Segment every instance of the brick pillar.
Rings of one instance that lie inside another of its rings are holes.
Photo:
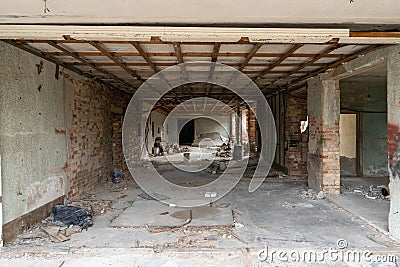
[[[249,109],[248,116],[248,134],[249,138],[250,152],[253,153],[257,153],[257,147],[256,134],[257,124],[255,115],[253,110],[251,109]]]
[[[388,159],[390,183],[390,195],[391,199],[390,203],[389,222],[389,231],[392,236],[398,240],[400,240],[400,155],[400,80],[399,72],[400,74],[400,46],[398,46],[397,51],[398,52],[388,57],[387,88],[388,134]]]
[[[340,159],[339,136],[340,100],[339,82],[335,80],[321,80],[320,75],[309,80],[308,85],[308,97],[307,101],[309,121],[309,140],[308,163],[308,185],[316,190],[322,190],[327,194],[340,194]]]

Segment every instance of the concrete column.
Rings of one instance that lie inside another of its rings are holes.
[[[340,194],[340,159],[339,136],[340,100],[339,82],[336,80],[321,80],[320,75],[309,80],[308,85],[308,97],[307,102],[309,121],[309,147],[307,164],[308,170],[308,185],[316,190],[323,190],[325,194]]]
[[[237,143],[236,140],[236,118],[235,113],[232,113],[231,116],[231,131],[230,135],[231,145],[233,145]]]
[[[394,238],[400,241],[400,75],[399,77],[400,69],[400,54],[398,52],[388,57],[387,74],[387,83],[388,127],[388,159],[390,183],[390,193],[391,199],[389,217],[389,231]]]

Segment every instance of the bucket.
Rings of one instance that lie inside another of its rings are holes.
[[[122,173],[120,172],[114,172],[113,175],[113,181],[112,179],[113,183],[117,184],[120,183],[121,183],[122,175]]]

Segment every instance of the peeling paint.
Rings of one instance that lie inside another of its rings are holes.
[[[25,212],[31,211],[51,201],[56,199],[61,196],[65,195],[65,178],[61,176],[52,176],[54,177],[49,177],[43,181],[34,183],[29,186],[25,191],[26,201],[26,205]]]

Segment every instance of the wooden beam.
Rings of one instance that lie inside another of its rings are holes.
[[[247,57],[248,53],[227,52],[219,53],[216,56],[212,53],[206,52],[187,52],[182,54],[183,57],[213,57],[211,58],[220,57]],[[175,57],[175,52],[154,52],[152,53],[146,53],[148,57],[154,56],[165,57]],[[127,56],[141,56],[141,54],[136,52],[112,52],[111,54],[116,57]],[[73,52],[80,56],[102,56],[102,52],[96,52]],[[257,53],[257,57],[281,57],[285,54],[277,53]],[[298,54],[293,54],[288,57],[312,58],[317,54],[307,53],[296,53]],[[45,55],[56,56],[68,56],[68,54],[61,52],[45,52],[44,51]],[[323,57],[330,58],[343,58],[348,55],[342,54],[328,54]]]
[[[400,38],[400,32],[350,32],[350,37],[356,37],[373,38]]]
[[[288,73],[285,77],[289,77],[291,75],[295,73],[301,73],[300,70],[304,69],[304,68],[313,64],[320,59],[326,55],[341,47],[346,46],[344,45],[340,45],[336,44],[338,45],[333,45],[324,50],[321,54],[317,55],[313,58],[307,62],[300,65],[296,68]],[[283,78],[278,78],[269,85],[269,87],[271,87],[282,79]]]
[[[258,75],[257,76],[255,79],[258,79],[263,76],[269,72],[274,68],[280,64],[282,62],[289,57],[297,50],[304,45],[302,44],[298,44],[294,45],[284,54],[277,60],[272,64],[270,65]]]
[[[144,50],[140,45],[138,42],[131,42],[131,43],[135,48],[153,70],[155,74],[156,73],[159,71],[158,69],[151,60],[150,58]]]
[[[139,81],[144,82],[144,79],[133,70],[127,67],[126,64],[118,60],[98,42],[89,42],[90,46],[91,45],[101,52],[102,54],[103,55],[107,57],[136,79]]]
[[[174,41],[165,41],[158,39],[154,38],[154,39],[146,41],[136,41],[140,44],[173,44]],[[181,44],[190,45],[207,45],[211,46],[215,44],[215,42],[209,41],[182,41]],[[59,43],[87,43],[87,40],[81,40],[69,38],[70,39],[65,39],[53,40]],[[102,43],[105,44],[130,44],[131,41],[125,40],[103,40]],[[242,38],[241,40],[235,41],[224,41],[220,44],[255,44],[257,43],[246,41],[244,42]],[[48,40],[36,39],[17,39],[17,41],[31,43],[44,43]],[[350,35],[356,34],[356,35],[361,33],[368,34],[378,34],[382,33],[384,35],[396,34],[396,32],[351,32]],[[288,44],[284,42],[267,42],[269,43],[264,42],[263,44],[286,45]],[[326,45],[326,43],[315,43],[309,42],[311,43],[305,43],[303,44],[322,45]]]
[[[211,62],[217,62],[217,59],[220,54],[219,52],[221,45],[221,43],[220,42],[216,42],[214,45],[212,54],[211,55]]]
[[[94,69],[104,74],[125,85],[133,88],[133,86],[125,81],[110,73],[105,70],[100,68],[84,59],[72,52],[59,45],[53,41],[47,41],[47,45],[48,44],[61,51],[62,51],[72,57],[84,63]]]
[[[183,64],[184,62],[180,43],[174,43],[173,45],[175,53],[176,59],[177,57],[178,64]],[[187,79],[188,81],[188,76],[185,67],[184,67],[180,69],[182,69],[183,75],[186,81]]]
[[[299,88],[304,87],[307,79],[308,79],[324,72],[330,69],[337,67],[358,57],[366,54],[373,51],[387,47],[389,45],[373,45],[354,54],[348,56],[348,57],[343,59],[327,65],[324,67],[319,69],[299,78],[294,80],[288,84],[286,86],[285,91],[292,92]]]
[[[117,87],[109,82],[105,81],[106,77],[99,77],[95,75],[92,73],[85,72],[77,68],[76,68],[71,64],[63,62],[51,57],[45,56],[43,52],[37,51],[33,48],[24,45],[20,45],[14,42],[4,40],[4,42],[6,42],[19,48],[51,62],[58,65],[70,70],[78,74],[103,84],[115,90],[119,90],[124,91],[128,93],[132,93],[134,90],[131,89],[132,86],[130,85],[128,90],[126,87]],[[82,62],[82,64],[86,64]]]
[[[114,62],[97,62],[93,64],[100,67],[105,66],[118,66],[118,64]],[[157,63],[153,63],[158,67],[168,67],[176,65],[176,63],[174,62],[159,62]],[[148,62],[126,62],[128,63],[123,63],[127,66],[148,66]],[[282,63],[278,66],[291,67],[296,67],[300,66],[305,63]],[[252,67],[265,67],[265,63],[249,63],[245,66]],[[242,63],[223,63],[226,65],[233,67],[237,67],[241,66]],[[73,65],[77,66],[81,65],[85,65],[84,63],[80,62],[68,62],[69,65]],[[328,63],[314,63],[312,64],[307,65],[309,66],[323,66],[327,64]]]
[[[9,40],[3,40],[3,42],[5,42],[16,47],[34,55],[48,61],[60,66],[85,77],[92,79],[109,87],[110,87],[115,90],[120,90],[124,91],[128,93],[132,93],[132,91],[127,89],[124,87],[118,88],[111,84],[92,74],[84,72],[77,68],[71,65],[51,57],[45,56],[43,52],[38,51],[35,49],[27,45],[21,44],[18,42],[13,41]]]
[[[213,51],[211,57],[211,61],[212,63],[216,63],[218,59],[219,51],[220,51],[221,43],[219,42],[215,42],[217,43],[214,43]],[[213,77],[215,69],[215,64],[212,64],[210,67],[208,78],[208,81],[210,81]],[[206,97],[208,97],[210,89],[211,89],[211,85],[208,83],[206,87]]]
[[[244,69],[251,59],[263,45],[262,43],[255,44],[247,56],[244,60],[240,65],[238,69],[240,71],[242,71]]]
[[[175,55],[179,64],[185,63],[184,62],[183,57],[181,49],[181,47],[180,43],[173,43],[174,51],[175,51]]]

